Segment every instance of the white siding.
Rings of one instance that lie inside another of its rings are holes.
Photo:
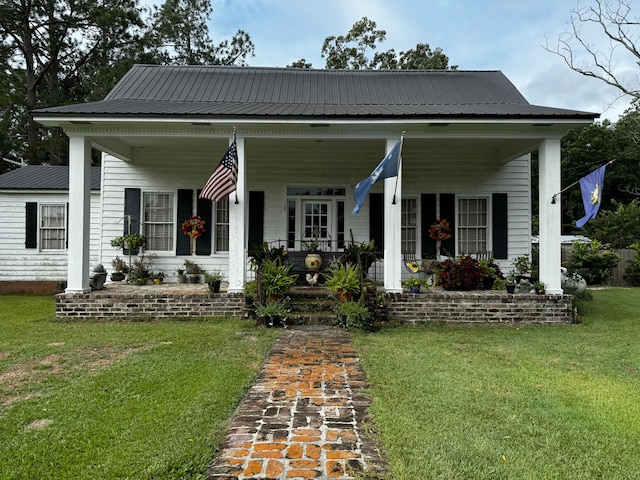
[[[0,266],[0,281],[65,281],[67,276],[67,251],[41,251],[38,240],[38,248],[25,248],[26,210],[26,202],[35,202],[39,204],[68,204],[68,194],[64,192],[18,192],[0,192]],[[90,249],[90,264],[93,266],[98,263],[98,253],[100,218],[100,197],[98,192],[91,192],[91,226]]]
[[[369,240],[369,203],[365,202],[358,216],[350,215],[354,206],[353,189],[357,182],[367,177],[384,156],[385,139],[362,140],[265,139],[247,138],[246,144],[247,189],[265,192],[265,240],[272,241],[286,238],[286,186],[323,186],[342,187],[346,189],[345,215],[345,233],[352,231],[356,241]],[[403,196],[417,196],[423,193],[448,193],[489,196],[494,192],[508,193],[509,259],[530,251],[530,169],[528,156],[502,165],[495,160],[495,151],[478,147],[452,149],[429,145],[427,141],[410,143],[406,140],[403,152]],[[201,188],[226,150],[226,143],[217,139],[216,147],[209,151],[187,151],[175,152],[159,149],[136,150],[135,162],[127,163],[105,154],[103,162],[103,176],[101,261],[109,271],[112,260],[119,253],[108,244],[112,238],[123,233],[124,189],[128,187],[140,188],[144,191],[176,191],[181,188],[192,189]],[[155,261],[155,270],[164,270],[168,281],[175,281],[175,269],[188,257],[160,252]],[[196,256],[191,258],[206,270],[217,268],[227,271],[228,255],[215,254],[210,257]],[[378,182],[370,191],[383,192],[383,182]],[[506,269],[511,261],[507,260],[500,265]]]

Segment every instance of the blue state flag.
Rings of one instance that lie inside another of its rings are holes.
[[[402,146],[403,137],[401,137],[389,153],[383,159],[368,177],[361,181],[355,186],[354,193],[354,197],[356,205],[352,213],[354,216],[358,213],[372,185],[380,180],[397,176],[398,174],[398,168]]]
[[[609,164],[606,164],[579,180],[585,213],[585,216],[580,219],[576,222],[576,226],[580,228],[589,220],[596,217],[601,203],[603,184],[606,166]]]

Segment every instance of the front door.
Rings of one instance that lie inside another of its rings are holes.
[[[335,237],[335,232],[332,231],[331,212],[332,202],[325,200],[304,200],[302,203],[303,218],[302,219],[303,226],[302,230],[303,236],[302,238],[303,242],[314,240],[318,240],[320,244],[319,247],[323,250],[330,250],[331,239]]]

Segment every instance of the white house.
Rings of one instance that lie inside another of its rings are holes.
[[[435,71],[329,70],[211,66],[134,66],[102,102],[39,109],[32,114],[42,125],[63,127],[70,140],[70,192],[69,249],[79,261],[69,264],[67,293],[88,292],[91,266],[90,191],[90,147],[103,151],[99,261],[107,266],[118,252],[109,246],[110,239],[123,233],[123,225],[148,236],[147,250],[156,255],[157,268],[172,271],[188,257],[206,269],[220,268],[228,274],[230,292],[240,292],[247,274],[248,245],[271,241],[296,251],[313,229],[336,250],[353,237],[357,242],[372,239],[384,253],[384,288],[391,293],[401,291],[402,253],[412,253],[419,257],[436,252],[427,230],[436,218],[447,218],[455,236],[442,246],[453,255],[489,250],[505,270],[513,258],[531,251],[530,152],[539,151],[541,279],[547,284],[547,293],[560,293],[560,201],[550,202],[560,189],[560,140],[568,130],[592,123],[598,114],[529,104],[500,71]],[[198,193],[231,143],[234,127],[237,133],[238,172],[237,191],[220,203],[198,199]],[[355,185],[369,174],[405,132],[400,175],[375,184],[358,215],[352,215]],[[197,213],[207,221],[207,234],[198,240],[196,251],[190,253],[189,240],[181,231],[181,221]]]
[[[0,292],[37,291],[52,291],[57,283],[66,282],[68,266],[67,244],[69,236],[68,227],[69,197],[69,168],[61,166],[24,166],[0,176],[0,266]],[[89,263],[94,266],[99,260],[100,204],[100,168],[94,166],[91,170],[90,192],[91,220],[89,243],[90,252]]]

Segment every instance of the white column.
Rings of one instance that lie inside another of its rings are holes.
[[[90,193],[91,145],[89,139],[83,136],[69,136],[69,208],[68,231],[68,268],[66,293],[86,293],[90,291],[89,282],[90,262]]]
[[[229,280],[228,293],[241,293],[244,285],[245,279],[247,256],[246,249],[245,218],[247,210],[246,199],[248,198],[245,191],[246,187],[246,169],[244,141],[244,137],[237,136],[238,172],[236,191],[229,196],[229,212],[230,216],[229,235]],[[238,202],[236,205],[236,192]]]
[[[384,180],[384,288],[387,293],[402,293],[401,278],[401,208],[402,186],[402,169],[401,167],[397,177],[392,177]],[[386,151],[387,155],[393,148],[398,141],[396,137],[387,139]],[[395,191],[395,205],[393,202],[394,196]]]
[[[540,144],[539,151],[539,227],[540,246],[539,257],[539,279],[546,284],[546,294],[562,294],[561,281],[561,208],[560,194],[556,198],[555,203],[552,203],[552,196],[561,191],[561,138],[550,138],[545,140]]]

